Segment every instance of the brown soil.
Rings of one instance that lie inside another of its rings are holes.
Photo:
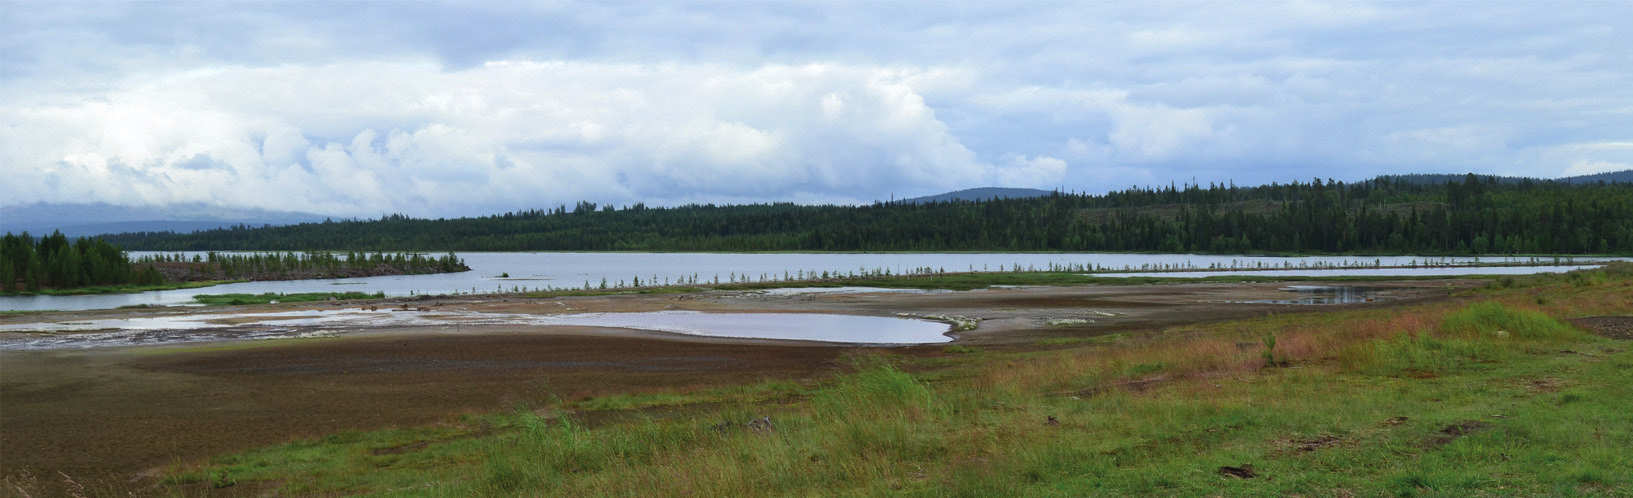
[[[1424,441],[1423,446],[1432,449],[1444,446],[1463,436],[1474,434],[1488,429],[1490,424],[1482,421],[1474,420],[1466,420],[1451,424],[1444,428],[1437,434],[1430,437]]]
[[[499,411],[602,394],[754,382],[766,379],[819,379],[845,369],[842,357],[862,348],[830,344],[706,338],[625,330],[576,327],[468,326],[378,329],[350,332],[342,338],[298,341],[196,343],[161,347],[0,352],[0,475],[130,475],[172,463],[342,431],[431,424],[464,413]],[[720,312],[807,312],[893,316],[898,313],[959,315],[984,319],[978,329],[957,334],[957,343],[1007,348],[1035,348],[1037,339],[1091,336],[1270,314],[1374,307],[1445,298],[1447,291],[1474,285],[1464,281],[1415,281],[1367,286],[1387,288],[1379,302],[1329,306],[1230,303],[1236,301],[1288,297],[1281,284],[1183,284],[1179,285],[1052,287],[927,294],[841,294],[778,296],[719,292],[679,295],[642,295],[534,299],[482,296],[415,301],[414,305],[449,310],[537,313],[639,311],[674,309]],[[32,313],[0,318],[0,323],[83,320],[174,313],[176,309]],[[354,302],[208,308],[197,313],[258,312],[359,305]],[[897,354],[942,355],[940,345],[889,349]],[[1048,319],[1088,317],[1095,322],[1063,328],[1043,325]],[[403,301],[390,299],[369,303],[383,307]],[[22,335],[0,332],[0,339]],[[1089,311],[1115,313],[1106,318]]]
[[[606,336],[588,330],[549,334],[438,335],[352,338],[202,352],[153,353],[57,351],[4,354],[4,430],[0,434],[0,456],[8,475],[30,467],[35,475],[131,472],[212,455],[342,431],[430,424],[462,412],[491,412],[538,404],[554,396],[566,399],[620,391],[751,382],[769,378],[804,378],[827,374],[847,348],[822,346],[791,347],[711,341]]]
[[[1571,319],[1568,321],[1599,336],[1620,340],[1633,340],[1633,316],[1598,316]]]
[[[1342,444],[1343,440],[1336,436],[1326,435],[1320,436],[1296,439],[1289,442],[1289,447],[1295,452],[1310,452]]]

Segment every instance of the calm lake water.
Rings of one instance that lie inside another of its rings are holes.
[[[250,282],[195,289],[111,295],[0,297],[0,310],[72,310],[107,309],[135,305],[188,305],[196,294],[335,292],[383,292],[389,296],[486,292],[517,289],[576,288],[599,286],[604,278],[610,287],[640,279],[644,285],[674,283],[695,278],[699,283],[748,279],[758,281],[834,273],[845,274],[889,270],[893,275],[925,270],[954,272],[1061,269],[1086,272],[1178,268],[1204,270],[1208,269],[1279,268],[1289,270],[1339,266],[1395,266],[1473,263],[1523,263],[1539,261],[1529,257],[1454,258],[1398,256],[1374,257],[1277,257],[1164,254],[720,254],[668,253],[461,253],[472,272],[448,274],[269,282]],[[1411,269],[1393,270],[1346,270],[1332,274],[1414,274]],[[1482,268],[1469,273],[1506,273],[1515,269]],[[1554,266],[1523,272],[1558,271]]]

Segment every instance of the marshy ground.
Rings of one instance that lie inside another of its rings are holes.
[[[1316,306],[1273,303],[1296,297],[1283,283],[1033,287],[928,293],[762,293],[723,291],[697,293],[566,297],[479,296],[413,301],[414,313],[510,313],[537,314],[665,311],[815,313],[967,317],[980,320],[976,329],[956,332],[950,344],[878,348],[826,343],[711,338],[627,329],[501,324],[358,328],[332,338],[211,342],[137,347],[0,351],[0,471],[13,483],[34,483],[38,492],[63,491],[61,476],[74,476],[98,489],[178,490],[154,484],[210,457],[346,432],[445,425],[465,437],[483,437],[461,423],[495,413],[547,413],[593,426],[629,418],[668,418],[666,404],[599,403],[594,400],[668,393],[709,393],[711,389],[781,382],[771,396],[802,396],[837,377],[884,375],[860,367],[857,358],[885,356],[909,371],[926,372],[926,382],[970,382],[973,392],[1033,388],[1053,400],[1103,397],[1100,393],[1170,389],[1168,396],[1208,388],[1195,380],[1215,375],[1183,358],[1155,362],[1126,351],[1116,374],[1093,375],[1095,381],[1029,378],[1022,371],[1057,372],[1059,364],[1040,368],[1025,362],[1079,361],[1109,347],[1153,349],[1152,341],[1169,340],[1186,352],[1210,324],[1222,323],[1235,338],[1215,340],[1250,360],[1259,354],[1258,327],[1281,327],[1286,361],[1333,365],[1343,356],[1320,348],[1298,328],[1332,321],[1328,314],[1381,313],[1398,321],[1402,309],[1456,305],[1485,280],[1366,282],[1372,301]],[[104,319],[177,311],[166,309],[31,314],[0,317],[0,324]],[[401,305],[386,301],[196,309],[195,314],[227,315],[303,309]],[[1296,454],[1352,443],[1353,435],[1288,436],[1285,453]],[[1061,407],[1047,408],[1049,426],[1083,427],[1086,421]],[[929,471],[913,471],[905,486],[941,482]],[[1225,377],[1241,378],[1237,358],[1218,361]],[[681,419],[711,403],[675,402]],[[954,459],[967,467],[997,457],[964,455]],[[935,461],[962,450],[943,449],[918,459]],[[1624,325],[1620,318],[1598,318],[1607,331]],[[1598,307],[1626,313],[1625,298]],[[1273,325],[1229,325],[1242,320],[1271,320]],[[918,414],[951,425],[957,417]],[[10,332],[0,340],[25,338],[28,333]],[[973,401],[1003,407],[1006,401]]]

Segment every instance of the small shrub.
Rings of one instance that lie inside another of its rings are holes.
[[[1278,362],[1275,357],[1274,352],[1277,340],[1273,332],[1267,332],[1262,341],[1265,347],[1262,356],[1265,361],[1265,366],[1270,367],[1278,366]]]
[[[950,345],[943,348],[944,352],[952,354],[968,354],[977,353],[982,350],[979,348],[961,345]]]

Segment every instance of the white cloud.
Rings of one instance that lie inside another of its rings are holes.
[[[53,141],[7,148],[6,164],[38,163],[40,169],[7,171],[21,185],[46,172],[75,183],[105,185],[99,163],[127,164],[135,175],[121,179],[119,202],[207,202],[366,215],[395,210],[427,215],[448,210],[475,213],[488,206],[531,206],[587,200],[659,202],[703,194],[777,200],[792,191],[867,202],[897,185],[949,189],[994,182],[1026,183],[1013,174],[1014,165],[985,164],[955,138],[904,79],[925,76],[915,69],[827,65],[773,66],[745,69],[719,66],[509,62],[449,72],[422,64],[264,68],[221,67],[111,92],[104,100],[61,105],[24,103],[5,115],[6,122],[53,137]],[[7,200],[51,200],[49,192],[12,191],[8,185]],[[201,157],[224,165],[208,172],[194,172],[187,163]]]
[[[1321,177],[1359,179],[1383,173],[1466,172],[1547,176],[1633,164],[1633,119],[1633,57],[1621,35],[1633,30],[1633,4],[1425,4],[1306,1],[1287,4],[944,3],[931,10],[894,3],[633,4],[583,3],[453,5],[434,3],[10,3],[0,28],[0,204],[95,200],[126,204],[200,202],[369,216],[387,212],[448,216],[575,202],[853,202],[987,185],[1095,190],[1190,179],[1250,183]]]
[[[1579,176],[1633,169],[1633,163],[1602,161],[1591,161],[1581,160],[1573,163],[1563,172],[1562,176]]]
[[[1032,187],[1056,187],[1058,182],[1064,179],[1068,165],[1065,161],[1057,158],[1044,156],[1032,157],[1021,155],[1008,155],[1002,162],[1003,166],[1000,170],[996,185],[1001,186]]]

